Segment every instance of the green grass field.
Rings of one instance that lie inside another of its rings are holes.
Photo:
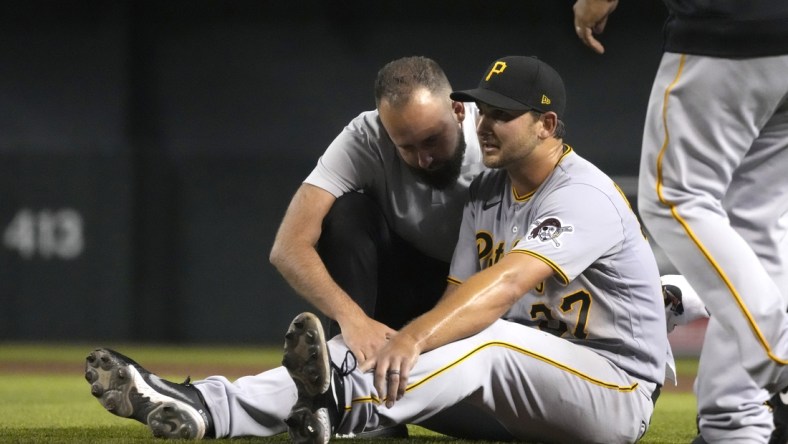
[[[93,398],[83,377],[84,358],[94,347],[90,345],[58,344],[53,345],[0,343],[0,442],[25,443],[122,443],[163,442],[153,438],[145,427],[135,421],[116,417],[110,414]],[[278,365],[282,355],[279,348],[200,347],[119,345],[113,344],[114,348],[132,357],[148,369],[166,378],[181,382],[189,373],[193,379],[200,379],[214,374],[222,374],[232,379]],[[695,399],[691,393],[674,389],[663,390],[652,420],[651,428],[642,443],[689,443],[695,435]],[[452,439],[438,435],[416,426],[411,426],[411,441],[425,442],[471,442]],[[695,360],[683,360],[678,363],[680,378],[685,382],[691,382],[697,367]],[[239,443],[287,441],[286,436],[281,435],[270,438],[255,438],[212,440],[217,443]],[[366,440],[380,443],[403,440]]]

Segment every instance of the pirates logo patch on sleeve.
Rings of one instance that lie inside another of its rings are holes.
[[[550,217],[543,220],[536,220],[531,226],[526,240],[538,240],[542,242],[552,241],[556,248],[560,247],[561,243],[558,241],[558,237],[565,232],[573,232],[573,227],[570,225],[563,225],[559,219],[554,217]]]

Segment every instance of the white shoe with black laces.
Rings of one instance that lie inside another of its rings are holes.
[[[109,349],[96,349],[86,357],[85,379],[91,384],[91,392],[108,411],[118,416],[132,418],[148,426],[155,437],[175,439],[200,439],[214,435],[210,413],[199,391],[187,380],[181,384],[173,383],[160,378],[146,370],[130,358]]]

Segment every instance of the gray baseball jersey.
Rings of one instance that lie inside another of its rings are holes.
[[[631,374],[660,383],[664,380],[667,343],[664,306],[656,261],[638,222],[626,199],[608,176],[566,146],[563,158],[545,182],[532,194],[517,196],[504,170],[491,170],[482,174],[471,188],[471,198],[465,209],[460,236],[451,266],[451,281],[461,282],[477,272],[494,264],[506,254],[526,254],[542,260],[554,270],[553,277],[523,296],[504,317],[549,332],[591,348]]]
[[[392,230],[419,250],[429,256],[448,262],[451,258],[459,227],[468,187],[475,176],[484,169],[475,126],[478,110],[474,103],[466,103],[462,128],[467,147],[461,169],[461,173],[455,185],[443,190],[434,189],[414,175],[400,157],[382,125],[377,111],[364,112],[350,122],[328,147],[305,182],[321,188],[338,197],[350,191],[361,191],[372,196],[380,206]]]

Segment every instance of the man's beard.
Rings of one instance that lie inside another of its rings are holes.
[[[454,155],[447,161],[438,168],[434,170],[425,170],[408,166],[414,174],[431,187],[437,189],[442,190],[447,188],[455,183],[460,174],[466,148],[466,144],[463,135],[461,128],[458,136],[458,143]]]

